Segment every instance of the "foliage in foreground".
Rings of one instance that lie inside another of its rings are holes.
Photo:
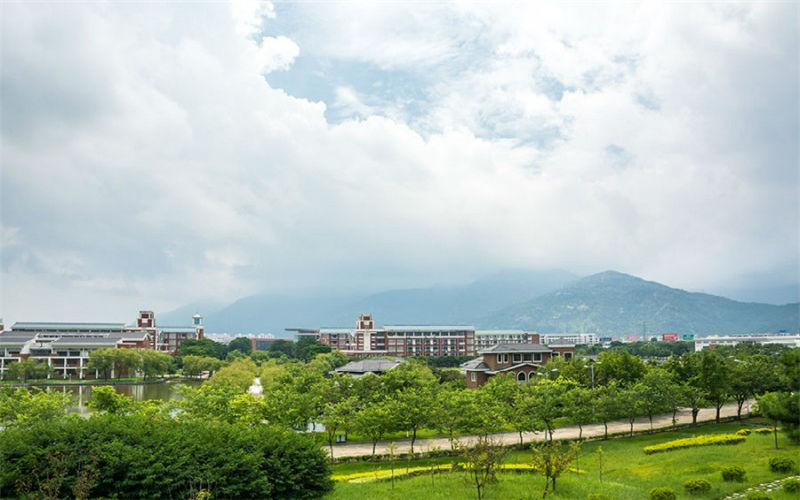
[[[211,498],[317,498],[332,488],[326,456],[310,438],[292,432],[260,426],[255,427],[197,420],[178,421],[133,414],[124,415],[107,413],[87,419],[75,417],[36,423],[26,427],[12,427],[2,431],[0,442],[0,494],[52,498],[138,497],[143,498],[186,498],[206,494]]]
[[[726,434],[706,435],[669,441],[655,445],[643,447],[644,453],[649,454],[699,446],[720,445],[727,445],[738,444],[746,440],[746,436],[737,433],[735,434]]]

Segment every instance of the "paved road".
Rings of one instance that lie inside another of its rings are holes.
[[[333,450],[334,457],[346,457],[370,455],[372,451],[372,443],[335,443]],[[435,446],[445,449],[450,449],[450,442],[445,438],[432,438],[428,439],[417,439],[414,447],[416,452],[426,451]],[[556,428],[554,435],[555,439],[577,438],[579,434],[579,428],[575,426]],[[629,432],[630,426],[628,420],[609,421],[608,428],[609,433]],[[605,433],[603,424],[593,424],[583,427],[583,437],[601,436]],[[514,444],[519,442],[519,434],[514,432],[507,432],[493,435],[497,440],[505,444]],[[654,428],[666,428],[672,426],[672,418],[671,414],[654,417],[653,422]],[[698,421],[714,421],[716,412],[714,408],[701,409],[698,415]],[[737,403],[727,403],[721,410],[721,417],[731,417],[737,414]],[[677,424],[688,424],[692,421],[690,409],[684,409],[676,415]],[[402,439],[395,442],[397,446],[395,453],[405,453],[410,452],[411,439]],[[523,433],[523,442],[540,441],[544,439],[544,433]],[[642,419],[637,419],[634,424],[634,431],[649,430],[650,424],[646,417]],[[388,454],[388,441],[382,441],[377,443],[376,454]],[[475,436],[461,436],[460,441],[468,443],[475,440]],[[749,407],[754,401],[748,401],[743,408],[743,414],[746,414]],[[330,452],[326,445],[325,449]]]

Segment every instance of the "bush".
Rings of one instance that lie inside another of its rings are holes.
[[[721,472],[723,480],[730,482],[732,481],[741,482],[745,480],[746,472],[742,467],[738,466],[728,466],[723,468]]]
[[[746,440],[745,436],[736,434],[717,434],[713,435],[706,435],[669,441],[655,445],[643,447],[644,454],[649,454],[691,447],[713,445],[731,445],[740,443]]]
[[[781,484],[783,491],[790,493],[796,493],[800,492],[800,479],[792,478],[784,480]]]
[[[587,500],[612,500],[610,496],[606,494],[600,493],[591,493],[587,495]]]
[[[80,497],[113,498],[123,492],[125,497],[158,498],[168,496],[183,498],[206,491],[216,498],[319,498],[332,489],[328,461],[325,452],[307,436],[263,426],[256,427],[200,421],[179,421],[132,415],[99,415],[87,419],[71,418],[23,427],[5,429],[0,440],[0,484],[9,485],[9,489],[3,489],[3,495],[11,497],[38,497],[44,490],[52,499],[79,496],[75,489],[80,487]]]
[[[737,431],[736,434],[742,436],[748,436],[750,433],[751,435],[751,430],[749,429],[744,428]]]
[[[795,467],[794,461],[787,457],[774,457],[769,460],[769,467],[772,472],[780,472],[784,473],[793,471]]]
[[[747,491],[745,498],[747,500],[771,500],[771,498],[766,492],[758,490]]]
[[[707,480],[701,479],[695,479],[684,482],[683,486],[686,491],[691,494],[702,494],[708,492],[711,488],[711,484]]]
[[[666,487],[657,487],[650,490],[649,495],[649,500],[676,500],[677,496],[675,491],[673,489]]]
[[[768,434],[773,432],[773,428],[767,427],[762,427],[764,428],[759,428],[753,429],[753,433],[754,432],[758,434]]]

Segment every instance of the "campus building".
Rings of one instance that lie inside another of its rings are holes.
[[[317,340],[345,353],[354,356],[373,356],[386,355],[409,356],[463,356],[476,354],[475,331],[473,326],[457,325],[388,325],[377,328],[371,314],[361,314],[358,319],[354,328],[287,329],[300,337],[313,335]]]
[[[88,370],[87,366],[90,353],[96,349],[109,348],[134,348],[153,349],[175,355],[183,340],[203,338],[204,333],[201,315],[193,316],[193,325],[185,327],[157,327],[153,311],[140,311],[136,322],[133,326],[122,323],[84,323],[16,322],[9,331],[0,331],[0,377],[3,377],[11,364],[28,358],[46,362],[54,370],[55,376],[62,378],[95,378],[97,374]]]
[[[482,351],[482,356],[461,365],[466,374],[466,384],[468,388],[476,388],[485,384],[489,379],[498,374],[505,373],[511,373],[517,382],[524,382],[534,379],[541,367],[554,357],[561,356],[568,360],[573,358],[575,350],[573,345],[548,346],[543,344],[534,343],[524,344],[516,343],[512,344],[498,344]]]

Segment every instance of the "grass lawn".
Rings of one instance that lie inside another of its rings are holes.
[[[548,494],[548,498],[567,499],[585,499],[589,493],[604,493],[616,500],[646,500],[651,487],[664,486],[673,488],[680,498],[721,498],[730,493],[761,483],[784,477],[789,474],[770,472],[768,465],[769,458],[776,456],[787,456],[798,462],[800,447],[790,445],[784,436],[780,435],[778,451],[774,447],[774,437],[770,434],[750,434],[744,444],[708,446],[644,455],[642,447],[675,439],[705,434],[732,433],[743,427],[763,427],[765,422],[753,419],[738,423],[721,424],[614,440],[585,443],[582,448],[579,473],[571,471],[558,479],[556,492]],[[416,498],[453,500],[476,498],[476,492],[463,473],[447,472],[431,477],[427,475],[397,480],[393,489],[390,481],[361,483],[338,482],[328,499],[401,499]],[[539,474],[500,473],[498,483],[487,487],[484,499],[540,499],[545,479]],[[341,475],[389,469],[387,462],[357,462],[333,466],[333,475]],[[712,485],[712,490],[703,496],[691,496],[684,492],[682,484],[689,479],[707,479]],[[729,483],[722,481],[720,471],[725,465],[740,465],[748,472],[744,483]],[[435,463],[453,463],[454,457],[411,461],[399,460],[395,463],[396,472],[402,473],[406,466],[413,467],[425,466]],[[513,451],[507,457],[505,463],[524,464],[529,462],[530,452]],[[604,450],[603,482],[599,481],[598,446]],[[770,495],[773,500],[797,500],[796,496],[773,491]]]

